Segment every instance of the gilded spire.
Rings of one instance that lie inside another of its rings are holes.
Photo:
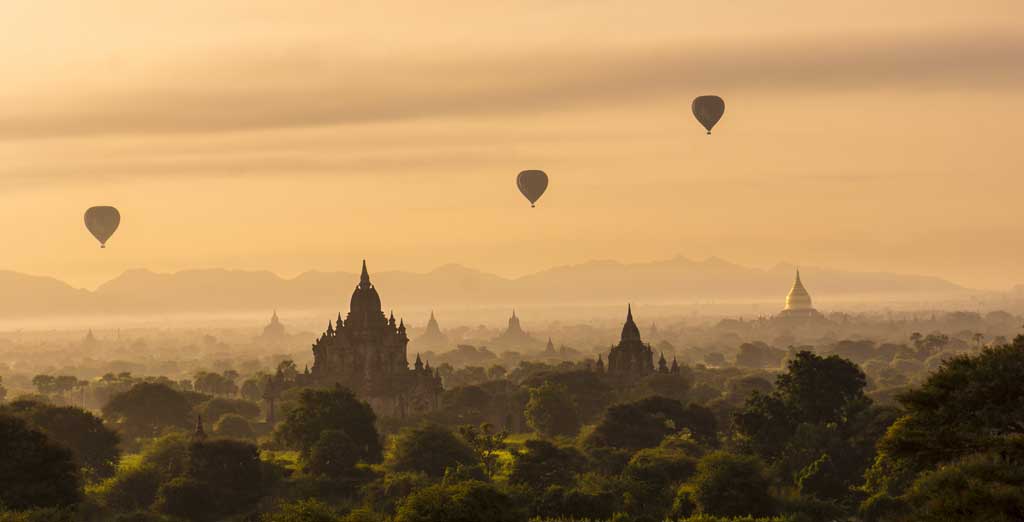
[[[787,296],[785,306],[785,310],[796,310],[800,311],[813,309],[811,298],[809,294],[803,285],[800,276],[799,270],[797,270],[792,288]]]

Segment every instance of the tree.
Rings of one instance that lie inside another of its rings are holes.
[[[432,478],[442,478],[447,468],[459,465],[477,464],[476,456],[471,448],[447,429],[435,424],[422,424],[417,426],[401,430],[393,439],[384,463],[391,470],[401,472],[421,472]]]
[[[26,420],[33,426],[42,431],[51,439],[71,450],[80,466],[86,469],[91,476],[102,478],[112,476],[120,456],[119,439],[116,433],[106,427],[100,419],[92,414],[76,407],[59,407],[28,401],[18,401],[5,408],[10,412]]]
[[[319,439],[311,449],[309,458],[306,464],[306,470],[310,473],[316,475],[323,475],[336,478],[349,475],[355,467],[359,459],[359,448],[344,431],[337,430],[327,430],[322,433]]]
[[[488,478],[492,478],[497,471],[499,460],[499,454],[506,446],[504,441],[509,435],[507,431],[494,432],[493,427],[488,423],[482,423],[479,428],[469,425],[459,427],[459,432],[462,437],[476,453],[477,459],[481,463]]]
[[[213,426],[213,430],[216,435],[222,437],[247,440],[255,438],[255,434],[248,420],[242,416],[234,413],[230,413],[222,416]]]
[[[610,407],[603,418],[586,440],[588,447],[607,446],[635,451],[641,449],[657,446],[666,436],[687,429],[699,440],[713,444],[716,433],[714,415],[709,409],[693,404],[685,407],[678,401],[668,398],[654,396],[635,402],[621,404]]]
[[[994,452],[966,457],[933,471],[926,472],[919,476],[901,500],[909,507],[910,514],[903,519],[909,522],[970,522],[977,521],[1014,522],[1020,520],[1024,513],[1024,463],[1010,461]]]
[[[522,385],[529,388],[537,388],[549,383],[558,386],[563,386],[568,397],[578,414],[581,423],[589,423],[595,421],[611,403],[614,395],[612,387],[604,381],[601,375],[595,372],[584,370],[574,371],[544,371],[530,376],[523,381]],[[684,386],[685,383],[675,382]]]
[[[283,504],[274,512],[265,514],[260,518],[260,522],[340,522],[341,519],[335,510],[320,500],[312,499],[306,499],[284,504]]]
[[[983,349],[978,355],[962,355],[945,360],[939,370],[929,376],[921,386],[906,393],[898,398],[907,415],[889,431],[881,443],[881,450],[895,457],[908,458],[923,468],[961,457],[990,447],[1003,436],[1024,433],[1024,419],[1021,415],[1020,405],[1024,402],[1024,388],[1020,384],[1024,379],[1024,336],[1018,336],[1012,345]]]
[[[542,440],[527,440],[525,444],[525,451],[517,451],[512,454],[514,458],[511,471],[508,479],[510,483],[523,485],[537,492],[545,491],[552,486],[569,486],[573,484],[577,474],[584,471],[586,463],[585,457],[576,449],[572,447],[560,447],[548,441]]]
[[[106,507],[116,512],[126,513],[135,511],[148,510],[155,501],[163,476],[154,466],[149,464],[123,470],[114,477],[104,483],[99,495],[102,502]]]
[[[214,494],[208,510],[212,514],[221,516],[238,512],[251,506],[263,494],[262,467],[258,449],[251,443],[230,439],[219,439],[215,440],[194,442],[190,445],[186,477],[203,485]]]
[[[835,355],[823,357],[807,351],[801,351],[787,364],[787,371],[776,378],[775,391],[770,394],[754,393],[734,418],[734,424],[738,433],[747,445],[759,455],[770,461],[779,458],[800,424],[825,425],[831,423],[845,423],[869,405],[871,401],[862,393],[867,381],[864,373],[854,364]]]
[[[289,412],[286,418],[277,429],[275,436],[283,445],[299,450],[306,459],[314,444],[318,442],[322,432],[330,430],[341,431],[351,439],[358,449],[358,459],[370,462],[379,462],[381,455],[381,445],[375,425],[376,417],[369,405],[357,399],[352,392],[339,386],[329,389],[306,389],[301,392],[297,406]]]
[[[0,403],[1,405],[4,401],[8,393],[7,389],[5,388],[3,384],[3,379],[1,375],[0,377]]]
[[[148,383],[144,382],[135,385],[127,391],[115,395],[103,409],[103,415],[106,420],[116,425],[129,436],[152,437],[167,429],[174,428],[187,429],[190,423],[191,411],[190,405],[182,394],[163,384]]]
[[[786,351],[778,349],[768,345],[764,342],[756,341],[741,344],[738,352],[736,356],[736,365],[741,367],[754,368],[778,368],[786,355]]]
[[[919,387],[899,396],[906,414],[892,424],[878,443],[878,457],[866,474],[865,491],[872,496],[861,506],[863,511],[875,513],[888,509],[899,510],[900,504],[894,499],[901,499],[911,485],[924,473],[971,458],[980,459],[959,465],[964,474],[934,475],[935,485],[921,491],[933,491],[943,484],[953,484],[942,477],[970,477],[974,471],[986,469],[981,457],[971,456],[995,451],[1007,455],[1019,455],[1016,462],[1024,462],[1024,451],[1004,448],[1024,433],[1024,423],[1020,414],[1020,405],[1024,399],[1024,391],[1019,384],[1024,378],[1024,336],[1017,336],[1012,345],[984,348],[979,354],[957,356],[947,360]],[[973,486],[964,488],[964,496],[974,491]],[[927,503],[926,496],[919,496],[917,503]],[[936,502],[944,502],[938,494]]]
[[[758,516],[768,516],[774,513],[774,501],[770,494],[770,483],[765,475],[761,464],[756,457],[719,452],[712,452],[698,462],[696,474],[685,484],[681,486],[676,501],[677,511],[685,511],[684,505],[692,505],[697,513],[723,517]],[[677,516],[686,516],[690,514],[676,512]]]
[[[200,404],[196,409],[205,419],[212,423],[216,423],[222,416],[229,414],[236,414],[248,419],[255,419],[259,417],[260,413],[260,408],[258,404],[245,400],[220,397],[215,397]]]
[[[32,429],[23,419],[0,413],[0,454],[3,460],[0,466],[0,505],[16,510],[51,507],[64,507],[76,504],[80,499],[80,478],[71,451],[48,439],[43,432]]]
[[[469,481],[452,485],[438,484],[414,492],[405,500],[399,509],[395,518],[395,522],[526,522],[527,513],[509,497],[491,484],[475,481]]]
[[[259,403],[264,397],[264,391],[265,377],[256,376],[245,380],[240,388],[240,395],[246,400]]]
[[[823,358],[809,351],[801,351],[787,364],[787,372],[778,376],[776,382],[776,390],[802,422],[821,423],[841,421],[847,412],[846,406],[866,399],[862,391],[866,385],[866,376],[854,363],[835,355]]]
[[[812,497],[825,500],[838,500],[848,493],[848,484],[847,479],[835,464],[829,454],[825,453],[821,457],[804,468],[797,478],[797,485],[799,493],[803,496]]]
[[[233,396],[238,392],[238,388],[233,379],[228,375],[224,375],[210,372],[200,371],[194,377],[193,384],[196,391],[214,395],[229,396]],[[237,378],[237,372],[233,375]]]
[[[575,406],[569,398],[567,390],[564,386],[546,383],[541,386],[530,390],[530,398],[526,406],[525,413],[528,424],[539,433],[545,436],[573,436],[579,431],[581,424]]]
[[[217,514],[212,507],[215,501],[215,496],[207,484],[187,477],[179,477],[162,484],[158,492],[155,508],[160,512],[180,518],[192,521],[199,521],[216,520]]]
[[[692,476],[696,470],[698,459],[679,449],[661,446],[643,449],[633,455],[624,471],[624,476],[656,489],[679,484]]]

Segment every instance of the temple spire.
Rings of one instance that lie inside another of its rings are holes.
[[[362,269],[360,279],[359,287],[364,289],[370,287],[370,281],[367,268],[365,258],[362,264]]]
[[[628,304],[626,321],[623,326],[621,338],[621,341],[634,340],[638,342],[641,338],[639,330],[633,318],[631,310],[631,304]]]
[[[201,415],[197,415],[196,427],[194,432],[192,438],[197,441],[201,441],[206,440],[207,436],[204,430]]]

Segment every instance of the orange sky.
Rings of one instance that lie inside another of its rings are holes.
[[[670,1],[603,1],[437,2],[427,11],[422,2],[181,0],[175,2],[42,0],[0,4],[0,59],[5,71],[0,95],[0,212],[5,249],[0,268],[53,276],[89,288],[134,266],[163,271],[205,267],[268,269],[287,276],[311,269],[353,271],[364,256],[378,269],[425,270],[452,261],[509,276],[600,257],[627,261],[716,256],[757,267],[781,261],[859,270],[923,273],[986,289],[1024,282],[1023,206],[1024,3],[1013,1],[724,2]],[[99,250],[81,223],[86,207],[117,205],[125,219],[107,250]],[[725,97],[727,111],[714,136],[707,137],[690,115],[690,99],[706,92]],[[533,211],[514,188],[518,170],[542,168],[552,177],[550,189]]]

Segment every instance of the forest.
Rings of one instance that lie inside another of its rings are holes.
[[[832,520],[883,522],[976,520],[1017,522],[1024,517],[1024,338],[954,343],[948,335],[915,333],[902,345],[848,339],[827,346],[779,349],[762,342],[743,342],[728,361],[685,362],[676,370],[627,379],[596,370],[592,360],[522,360],[513,368],[446,365],[444,390],[435,409],[402,418],[383,417],[345,387],[300,387],[304,370],[288,358],[265,370],[248,363],[244,370],[196,371],[190,379],[110,373],[87,380],[60,374],[37,374],[31,380],[34,390],[14,395],[0,381],[0,522],[75,521],[161,522],[194,521],[307,522],[356,521],[563,521],[812,522]]]

